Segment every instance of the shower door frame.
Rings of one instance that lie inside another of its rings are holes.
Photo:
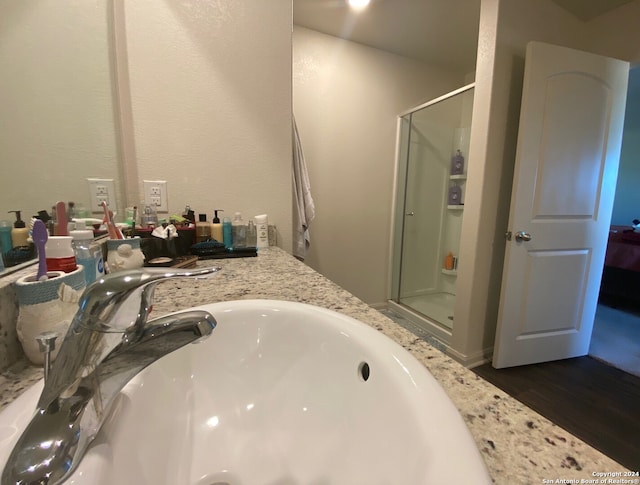
[[[405,233],[407,177],[408,159],[410,150],[412,117],[414,113],[433,105],[437,104],[475,88],[475,81],[455,90],[399,114],[397,120],[396,149],[395,153],[391,240],[390,244],[389,273],[391,277],[391,283],[389,289],[388,301],[389,307],[409,320],[420,325],[424,330],[443,343],[447,348],[451,338],[453,329],[449,329],[444,325],[400,302],[400,296],[403,250],[403,241]],[[407,115],[409,122],[406,147],[403,151],[402,130],[404,119]],[[403,193],[398,192],[401,184]],[[404,166],[403,174],[399,169]]]

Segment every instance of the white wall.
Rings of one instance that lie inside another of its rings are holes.
[[[118,149],[112,99],[108,4],[107,0],[83,1],[40,0],[36,2],[1,2],[0,7],[0,116],[0,162],[3,170],[0,185],[0,219],[12,219],[14,215],[5,213],[13,209],[22,210],[25,221],[41,209],[49,210],[58,201],[70,201],[89,206],[87,177],[118,178]]]
[[[143,180],[168,180],[169,213],[180,215],[187,203],[197,213],[206,213],[210,221],[214,209],[223,209],[230,218],[236,210],[242,212],[245,219],[267,212],[270,224],[277,224],[279,245],[286,250],[291,251],[292,204],[291,183],[291,45],[292,4],[286,0],[237,0],[225,2],[183,2],[147,0],[124,3],[135,145],[140,195]]]
[[[293,55],[294,110],[308,167],[312,192],[316,207],[316,218],[311,226],[311,246],[306,262],[312,267],[370,304],[383,304],[388,296],[389,254],[397,117],[402,112],[463,85],[464,76],[442,70],[418,62],[296,26],[294,30]]]
[[[640,0],[635,0],[589,22],[585,26],[584,43],[588,51],[625,60],[636,64],[640,62],[640,29],[638,29],[638,23],[640,19]]]

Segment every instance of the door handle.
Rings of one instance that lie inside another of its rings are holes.
[[[414,216],[414,212],[412,211],[407,213],[406,212],[405,216]]]
[[[515,234],[515,238],[516,242],[526,242],[531,241],[532,238],[530,234],[523,231],[520,231]]]

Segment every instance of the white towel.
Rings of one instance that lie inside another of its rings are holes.
[[[314,202],[312,197],[308,174],[300,139],[294,115],[292,116],[293,134],[293,168],[292,173],[293,179],[294,201],[295,201],[293,219],[294,228],[293,255],[302,260],[306,258],[306,253],[310,245],[310,240],[309,227],[315,216],[315,209]]]

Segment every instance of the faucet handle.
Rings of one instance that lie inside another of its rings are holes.
[[[220,267],[214,267],[194,270],[188,269],[146,268],[119,272],[108,275],[96,281],[86,288],[80,299],[78,312],[74,321],[93,330],[108,332],[122,332],[133,327],[139,327],[145,323],[151,308],[152,295],[156,284],[167,279],[190,277],[207,277],[219,271]],[[133,297],[138,294],[138,298]]]

